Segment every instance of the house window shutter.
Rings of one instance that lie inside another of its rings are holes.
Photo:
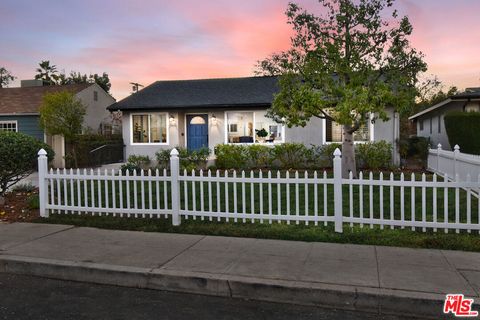
[[[325,141],[330,142],[332,141],[332,120],[327,118],[325,124],[326,122],[326,131],[325,129],[326,134]]]

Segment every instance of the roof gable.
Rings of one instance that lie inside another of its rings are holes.
[[[43,96],[47,93],[51,93],[65,91],[69,91],[75,94],[92,85],[93,84],[71,84],[73,85],[51,86],[29,87],[7,88],[0,88],[0,114],[25,114],[38,113],[43,100]]]
[[[253,106],[267,106],[271,105],[274,95],[278,90],[276,77],[248,77],[244,78],[233,78],[211,79],[187,80],[159,81],[152,84],[109,107],[110,110],[160,109],[177,109],[181,108],[206,107]]]

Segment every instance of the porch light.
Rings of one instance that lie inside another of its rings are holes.
[[[175,122],[175,117],[172,115],[170,115],[169,122],[170,120],[170,125],[173,126],[175,126],[176,120]]]
[[[211,124],[214,126],[218,125],[217,124],[217,119],[214,113],[211,117]]]

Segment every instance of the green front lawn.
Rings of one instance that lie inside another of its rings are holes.
[[[257,238],[290,240],[314,242],[325,242],[393,246],[417,248],[428,248],[473,251],[480,251],[480,238],[478,234],[462,232],[458,234],[451,231],[447,234],[443,232],[435,232],[429,231],[425,233],[418,231],[412,231],[408,229],[386,229],[382,230],[376,227],[372,229],[367,227],[361,228],[357,226],[351,228],[344,224],[344,233],[340,234],[333,231],[333,226],[314,225],[275,223],[269,224],[233,222],[219,222],[204,220],[182,219],[181,225],[177,227],[172,226],[171,220],[163,218],[127,218],[100,216],[52,214],[49,218],[40,218],[34,222],[45,223],[66,224],[107,229],[190,234]]]

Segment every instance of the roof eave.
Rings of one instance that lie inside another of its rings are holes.
[[[178,110],[197,109],[222,108],[231,109],[248,108],[263,107],[269,108],[271,105],[271,103],[260,103],[238,104],[217,104],[199,105],[177,106],[144,106],[126,107],[116,106],[116,103],[106,108],[110,111],[124,111],[147,110]]]
[[[450,98],[449,98],[428,108],[422,111],[415,114],[408,118],[409,120],[413,120],[436,109],[443,106],[443,105],[447,104],[453,100]],[[459,101],[461,99],[459,99],[455,101]]]

